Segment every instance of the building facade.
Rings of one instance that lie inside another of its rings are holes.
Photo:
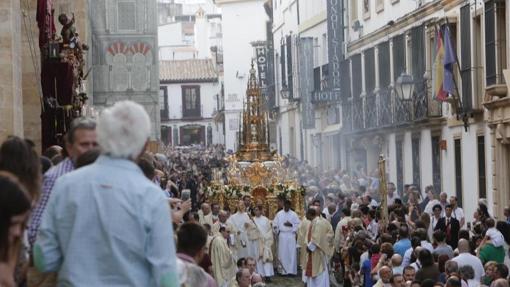
[[[504,148],[494,148],[494,128],[486,120],[491,115],[487,109],[487,91],[491,91],[491,86],[503,83],[502,72],[508,65],[506,58],[494,59],[492,55],[505,55],[509,48],[505,41],[500,39],[495,46],[490,40],[507,34],[504,20],[506,11],[503,1],[422,1],[418,3],[407,1],[348,1],[350,5],[347,23],[349,27],[346,61],[342,63],[349,72],[351,81],[347,80],[341,84],[348,89],[342,91],[342,152],[345,156],[344,168],[377,174],[378,154],[384,154],[387,159],[388,180],[395,183],[401,192],[405,184],[415,184],[422,189],[431,184],[438,191],[457,196],[459,203],[465,210],[467,221],[471,221],[479,199],[484,198],[488,200],[490,209],[498,216],[502,215],[501,202],[508,204],[508,189],[504,191],[506,201],[501,201],[501,188],[495,193],[495,182],[501,176],[490,176],[497,172],[498,153],[504,154]],[[438,102],[433,91],[436,49],[438,41],[438,30],[443,32],[444,42],[451,41],[457,61],[454,73],[456,88],[454,94],[461,101],[456,101],[450,95],[450,101]],[[408,100],[398,96],[399,78],[403,73],[412,76],[414,92]]]
[[[507,87],[504,76],[509,64],[508,26],[509,8],[505,1],[482,1],[430,0],[418,1],[378,0],[309,1],[273,0],[275,57],[275,77],[278,111],[278,151],[309,162],[322,170],[341,169],[377,176],[379,154],[385,155],[388,181],[394,182],[401,193],[405,184],[416,184],[421,190],[432,184],[437,191],[457,196],[466,213],[467,221],[471,221],[479,199],[484,198],[488,200],[491,212],[501,217],[504,206],[510,203],[507,133],[508,112]],[[449,101],[440,103],[432,93],[438,32],[446,27],[457,59],[454,74],[456,89]],[[308,103],[303,73],[310,75],[302,61],[304,46],[298,43],[313,40],[313,72],[312,107]],[[399,77],[403,74],[411,77],[413,92],[408,100],[398,96]],[[336,18],[342,22],[339,36],[332,24]]]
[[[218,74],[212,60],[191,59],[187,60],[160,61],[160,94],[161,142],[167,146],[184,146],[199,145],[206,146],[222,143],[222,126],[212,120],[218,109],[219,97],[221,90]]]
[[[158,19],[157,14],[157,1],[129,0],[116,0],[114,1],[97,1],[89,7],[91,30],[92,77],[91,88],[93,96],[93,104],[99,109],[112,105],[117,101],[126,100],[132,100],[144,106],[151,118],[153,139],[160,139],[160,117],[158,101],[159,82],[157,28]]]

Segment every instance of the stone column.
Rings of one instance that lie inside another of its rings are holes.
[[[38,37],[39,31],[36,21],[36,16],[37,0],[22,0],[24,1],[17,1],[21,3],[21,35],[22,79],[23,111],[23,124],[25,137],[33,141],[36,145],[36,150],[40,151],[41,143],[41,95],[40,89],[41,85],[40,80],[40,58]]]
[[[23,106],[21,86],[21,41],[20,0],[2,0],[0,3],[0,96],[0,141],[2,141],[9,135],[14,135],[23,136]]]

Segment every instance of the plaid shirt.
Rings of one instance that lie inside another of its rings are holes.
[[[62,162],[57,165],[53,167],[44,174],[42,188],[41,197],[31,215],[30,221],[28,229],[28,239],[30,246],[31,251],[36,239],[37,233],[40,225],[42,216],[45,210],[53,188],[57,179],[65,174],[70,172],[74,170],[74,165],[70,158],[66,157]]]

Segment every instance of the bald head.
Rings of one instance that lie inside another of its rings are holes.
[[[218,218],[221,223],[225,223],[227,221],[228,217],[228,213],[226,211],[222,210],[221,210],[218,215]]]
[[[208,215],[211,211],[210,205],[207,203],[203,203],[201,206],[201,208],[203,212],[204,215]]]
[[[337,207],[335,203],[330,203],[327,208],[328,208],[328,212],[331,214],[333,214],[336,210]]]
[[[458,243],[458,247],[459,253],[469,253],[470,251],[470,247],[469,242],[465,239],[460,239]]]
[[[391,257],[391,260],[392,266],[397,267],[395,266],[400,266],[403,260],[402,256],[400,254],[396,253]]]

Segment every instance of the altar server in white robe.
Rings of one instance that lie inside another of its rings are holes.
[[[284,204],[284,209],[279,211],[276,215],[273,224],[275,231],[278,236],[278,258],[283,268],[282,273],[284,275],[290,274],[295,275],[297,274],[297,254],[296,250],[297,246],[296,239],[296,234],[300,221],[296,213],[290,209],[291,201],[286,200]]]
[[[268,218],[262,215],[262,211],[260,207],[256,206],[254,209],[255,216],[253,219],[259,231],[260,235],[259,250],[259,254],[256,258],[257,264],[257,272],[262,276],[267,278],[274,276],[272,247],[274,239],[272,230],[271,223]]]
[[[307,287],[330,287],[328,265],[334,252],[333,242],[334,234],[331,224],[321,216],[318,210],[314,208],[309,208],[307,212],[307,219],[312,221],[311,222],[308,229],[306,241],[307,242],[306,249],[307,249],[305,266],[303,270],[303,278]]]
[[[251,257],[256,258],[255,254],[250,254],[250,250],[254,249],[247,245],[251,244],[248,238],[248,230],[253,223],[248,215],[245,210],[245,204],[241,199],[238,203],[238,208],[236,213],[232,215],[228,218],[227,223],[232,224],[235,228],[237,232],[236,237],[236,260],[242,258]]]

